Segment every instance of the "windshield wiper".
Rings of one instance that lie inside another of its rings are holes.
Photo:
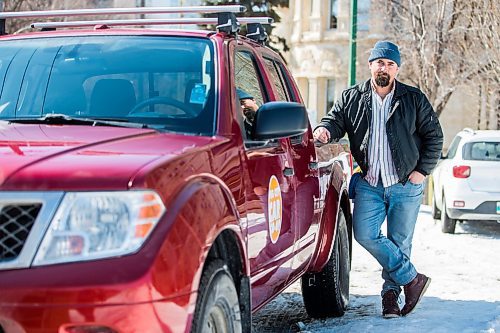
[[[137,128],[149,128],[148,124],[136,123],[132,123],[125,120],[107,120],[88,118],[81,118],[73,117],[63,114],[47,114],[42,117],[34,118],[18,118],[4,119],[11,123],[34,124],[42,124],[65,125],[63,124],[72,125],[80,125],[103,126],[109,126]]]

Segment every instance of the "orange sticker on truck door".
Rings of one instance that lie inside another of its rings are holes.
[[[282,199],[280,186],[277,178],[273,175],[270,179],[268,189],[268,215],[269,233],[271,241],[274,245],[276,243],[279,237],[281,229],[282,219]]]

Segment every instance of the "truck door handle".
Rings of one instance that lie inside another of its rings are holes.
[[[285,167],[283,170],[283,172],[284,176],[285,176],[289,177],[294,176],[294,169],[289,167]]]
[[[313,171],[311,170],[317,170],[319,166],[318,163],[319,162],[311,162],[308,164],[309,170]]]

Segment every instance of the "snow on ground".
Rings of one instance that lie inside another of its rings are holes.
[[[500,333],[500,223],[492,222],[474,222],[457,224],[456,234],[443,234],[440,229],[440,224],[432,219],[429,206],[422,206],[414,237],[412,260],[418,271],[432,277],[432,282],[424,297],[414,312],[406,317],[387,319],[381,318],[381,304],[380,291],[382,282],[381,269],[375,259],[356,243],[353,250],[350,290],[350,302],[348,310],[343,317],[324,320],[314,320],[308,317],[303,307],[299,282],[295,283],[276,299],[255,314],[252,322],[253,332],[259,333],[270,332],[276,333],[285,332],[316,332],[320,333],[333,332],[369,332],[373,333],[400,332],[408,333],[417,332],[433,333],[450,332],[469,332]]]

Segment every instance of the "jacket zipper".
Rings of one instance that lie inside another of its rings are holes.
[[[363,139],[361,146],[360,145],[361,150],[364,150],[364,161],[366,168],[366,172],[367,174],[369,168],[368,161],[368,149],[369,145],[371,128],[372,106],[371,99],[371,95],[370,91],[367,91],[363,97],[363,100],[366,105],[368,126],[367,125],[367,130]]]
[[[387,124],[387,122],[394,113],[398,106],[399,106],[400,102],[398,99],[395,103],[394,101],[394,99],[391,103],[391,110],[387,118],[386,122]]]

